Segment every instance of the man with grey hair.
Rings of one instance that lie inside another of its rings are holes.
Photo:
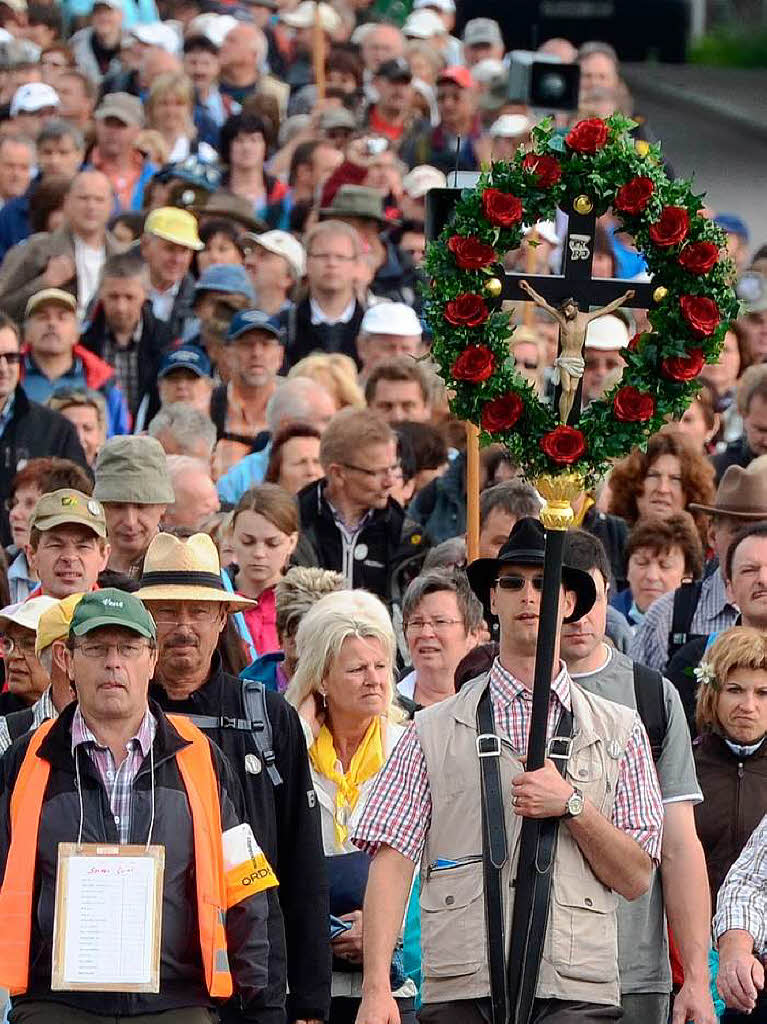
[[[159,441],[167,456],[190,456],[209,465],[216,442],[216,429],[210,417],[186,403],[173,403],[162,407],[148,425],[148,434]]]
[[[400,702],[411,715],[416,711],[452,696],[455,692],[454,677],[458,663],[478,644],[483,621],[482,605],[471,589],[464,573],[436,568],[424,571],[411,582],[405,593],[402,610],[404,630],[413,670],[398,683]]]
[[[309,378],[297,377],[282,381],[268,402],[266,408],[266,420],[268,431],[261,435],[262,447],[243,458],[218,480],[218,489],[221,500],[235,504],[246,490],[263,482],[271,453],[271,439],[286,425],[296,422],[308,424],[323,432],[337,410],[334,399],[323,385]]]
[[[479,557],[495,558],[508,537],[517,520],[526,517],[539,518],[541,503],[533,487],[522,480],[510,480],[496,485],[483,491],[480,496],[480,522]]]
[[[761,363],[748,367],[741,378],[737,390],[737,409],[743,420],[743,435],[729,443],[723,452],[711,457],[716,473],[717,483],[721,478],[728,467],[734,465],[745,468],[756,458],[767,453],[767,364]]]
[[[167,464],[175,499],[167,508],[162,521],[163,531],[192,535],[201,530],[205,522],[220,509],[220,503],[216,488],[210,474],[209,463],[187,455],[168,455]]]
[[[24,194],[29,186],[33,168],[35,164],[35,143],[24,135],[9,135],[0,138],[0,202],[3,206],[9,200]]]

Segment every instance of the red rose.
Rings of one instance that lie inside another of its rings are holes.
[[[477,345],[466,348],[456,360],[452,366],[451,373],[454,379],[477,383],[488,379],[493,374],[495,360],[492,352],[485,345]]]
[[[653,416],[655,409],[655,402],[651,395],[641,392],[633,386],[624,386],[614,396],[613,406],[616,418],[624,422],[645,422]]]
[[[692,329],[693,333],[699,337],[707,337],[714,333],[720,322],[720,312],[715,301],[707,297],[684,295],[680,298],[680,306],[684,317]]]
[[[486,244],[474,237],[463,237],[455,234],[449,239],[447,246],[449,250],[455,257],[457,265],[462,269],[473,270],[478,270],[495,260],[496,256],[495,251],[492,246]]]
[[[447,321],[455,326],[475,327],[480,325],[486,321],[489,315],[489,311],[483,297],[478,294],[464,293],[446,304],[444,316]]]
[[[681,243],[687,236],[690,225],[690,215],[684,207],[668,206],[662,209],[660,219],[650,226],[649,235],[652,241],[659,247],[670,247]]]
[[[575,462],[583,455],[586,450],[585,438],[580,430],[564,425],[560,425],[543,437],[540,443],[544,453],[554,461],[558,463],[567,465]]]
[[[718,261],[719,253],[718,247],[714,243],[703,241],[686,245],[679,256],[678,263],[686,270],[691,273],[701,275],[708,273]]]
[[[565,141],[569,148],[579,153],[594,154],[605,145],[608,139],[608,128],[604,121],[598,118],[592,118],[578,122],[567,135]]]
[[[705,363],[705,358],[702,349],[692,349],[684,356],[669,357],[663,360],[661,370],[664,376],[670,379],[678,381],[687,381],[697,377]]]
[[[562,174],[561,166],[558,160],[552,156],[540,155],[529,153],[524,158],[522,165],[523,170],[530,172],[537,186],[544,188],[551,187],[560,181]]]
[[[627,349],[632,352],[636,352],[638,350],[643,334],[640,332],[634,335],[630,340],[627,346]]]
[[[481,416],[481,424],[483,429],[493,433],[513,428],[524,411],[524,402],[516,393],[508,393],[485,404]]]
[[[613,206],[615,210],[632,215],[638,215],[643,212],[654,192],[654,186],[652,180],[646,177],[640,176],[634,178],[619,189],[614,199]]]
[[[509,228],[520,222],[523,215],[523,208],[521,200],[512,194],[503,192],[493,188],[486,188],[482,194],[482,203],[484,215],[493,226]]]

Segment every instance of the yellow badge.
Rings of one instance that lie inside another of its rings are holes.
[[[422,535],[417,533],[411,535],[411,544],[416,545],[420,544],[422,540]]]
[[[77,499],[70,495],[66,495],[61,498],[61,502],[63,507],[69,507],[73,506],[77,504]]]

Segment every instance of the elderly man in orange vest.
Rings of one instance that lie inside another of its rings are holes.
[[[83,596],[73,616],[64,659],[77,701],[14,745],[0,761],[0,871],[4,875],[0,897],[0,983],[11,991],[14,1020],[22,1024],[99,1024],[106,1019],[141,1024],[210,1024],[218,1000],[239,994],[245,1021],[257,1019],[248,1007],[267,980],[266,889],[278,883],[243,816],[240,790],[222,753],[183,717],[167,716],[146,696],[157,658],[155,623],[140,600],[119,590],[106,589]],[[133,871],[145,888],[119,883]],[[111,893],[98,903],[97,893]]]

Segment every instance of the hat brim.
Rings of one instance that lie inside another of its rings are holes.
[[[378,214],[366,213],[354,210],[335,207],[320,208],[318,215],[320,219],[326,219],[346,217],[355,217],[374,221],[391,226],[397,226],[400,221],[393,220],[389,220],[382,214]]]
[[[142,127],[142,123],[132,118],[127,117],[126,115],[116,110],[103,109],[95,111],[93,115],[95,120],[104,120],[108,118],[112,118],[119,121],[126,126]]]
[[[250,217],[242,213],[228,209],[222,208],[219,209],[196,205],[187,207],[188,211],[194,214],[198,217],[207,216],[214,218],[230,219],[243,226],[248,230],[257,233],[262,233],[269,230],[269,226],[263,221],[255,217]]]
[[[764,511],[747,511],[731,509],[722,507],[691,503],[686,507],[691,511],[699,511],[711,514],[717,514],[730,517],[756,521],[767,520],[767,509]]]
[[[489,595],[502,566],[543,567],[545,558],[541,552],[533,550],[520,550],[506,558],[492,559],[488,558],[478,559],[471,563],[466,570],[470,586],[485,608],[489,608]],[[576,604],[572,614],[564,619],[565,623],[578,621],[591,610],[596,599],[596,590],[594,582],[589,573],[563,564],[562,569],[562,582],[566,589],[576,593]]]
[[[180,238],[170,232],[166,232],[160,229],[153,228],[149,233],[154,236],[170,242],[182,247],[198,252],[202,251],[205,247],[201,241],[195,242]],[[188,208],[194,213],[194,207]]]
[[[80,526],[92,530],[97,537],[104,539],[107,537],[107,530],[106,525],[96,522],[90,522],[80,518],[74,518],[66,514],[60,514],[41,518],[33,523],[34,528],[41,532],[44,532],[62,525],[69,525]]]
[[[137,623],[126,621],[115,616],[105,615],[88,619],[70,629],[70,634],[80,637],[86,635],[97,628],[110,627],[126,629],[148,639],[156,639],[156,633]]]
[[[144,602],[159,601],[197,601],[224,604],[233,609],[240,609],[257,606],[256,601],[222,590],[216,590],[211,587],[175,584],[165,584],[142,587],[133,595]]]
[[[199,378],[211,378],[211,374],[205,372],[198,367],[182,363],[170,365],[167,369],[158,372],[157,379],[160,380],[164,379],[173,372],[180,370],[185,370],[193,373]]]

